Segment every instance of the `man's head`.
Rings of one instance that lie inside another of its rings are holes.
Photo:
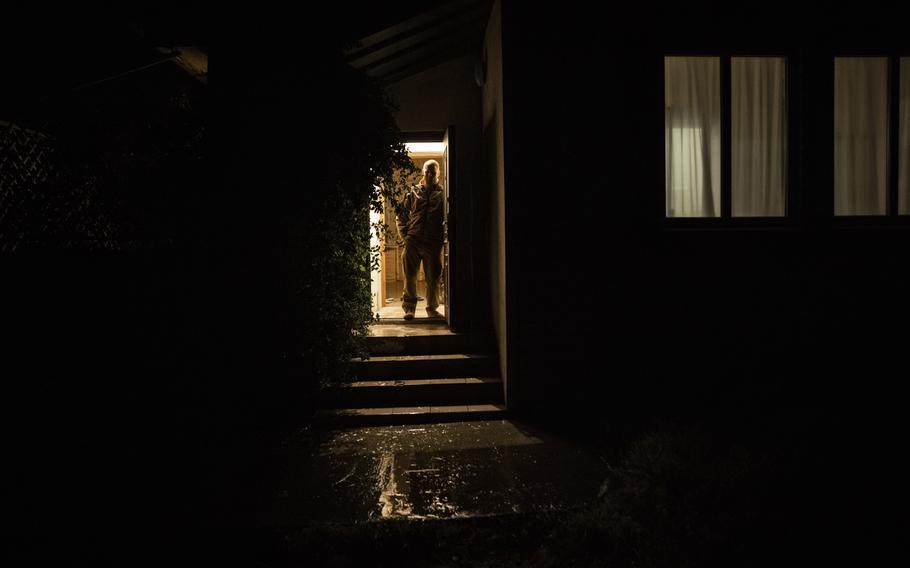
[[[423,175],[426,185],[429,186],[436,184],[439,179],[439,165],[436,160],[430,159],[423,164]]]

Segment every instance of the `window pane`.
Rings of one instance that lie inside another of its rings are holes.
[[[900,112],[899,147],[899,214],[910,214],[910,58],[901,58],[900,63]]]
[[[785,60],[781,58],[731,58],[732,100],[731,114],[732,122],[732,216],[784,216],[786,212],[786,134],[787,130],[786,113]]]
[[[834,203],[836,215],[885,215],[887,210],[887,178],[888,150],[887,58],[835,58],[834,74],[834,170],[835,188]]]
[[[720,106],[719,57],[665,57],[665,144],[666,212],[667,217],[717,217],[720,213]]]

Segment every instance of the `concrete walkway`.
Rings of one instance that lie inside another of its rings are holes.
[[[581,506],[595,499],[606,472],[606,459],[597,451],[510,420],[400,426],[383,426],[307,432],[274,452],[269,474],[261,481],[257,526],[291,528],[314,522],[352,523],[388,519],[444,519],[559,510]]]

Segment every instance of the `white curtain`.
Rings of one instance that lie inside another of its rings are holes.
[[[887,211],[888,113],[888,67],[887,58],[856,58],[835,58],[834,77],[834,171],[835,185],[834,206],[836,215],[884,215]]]
[[[731,58],[732,102],[731,113],[732,127],[732,216],[784,216],[786,212],[786,134],[787,130],[786,111],[785,59],[781,58]]]
[[[715,217],[720,215],[720,104],[719,57],[665,57],[665,144],[666,212],[667,217]]]
[[[899,150],[899,214],[910,214],[910,58],[900,58],[900,109]]]

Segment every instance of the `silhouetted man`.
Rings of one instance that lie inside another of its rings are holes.
[[[403,212],[397,216],[397,227],[405,244],[403,262],[406,282],[402,298],[402,306],[405,312],[404,319],[409,320],[414,318],[417,301],[416,284],[419,267],[422,261],[427,284],[427,317],[442,317],[436,310],[438,306],[438,283],[442,267],[441,256],[443,241],[443,190],[438,182],[439,164],[434,160],[427,160],[423,166],[423,176],[419,184],[413,187],[405,196],[403,202]]]

